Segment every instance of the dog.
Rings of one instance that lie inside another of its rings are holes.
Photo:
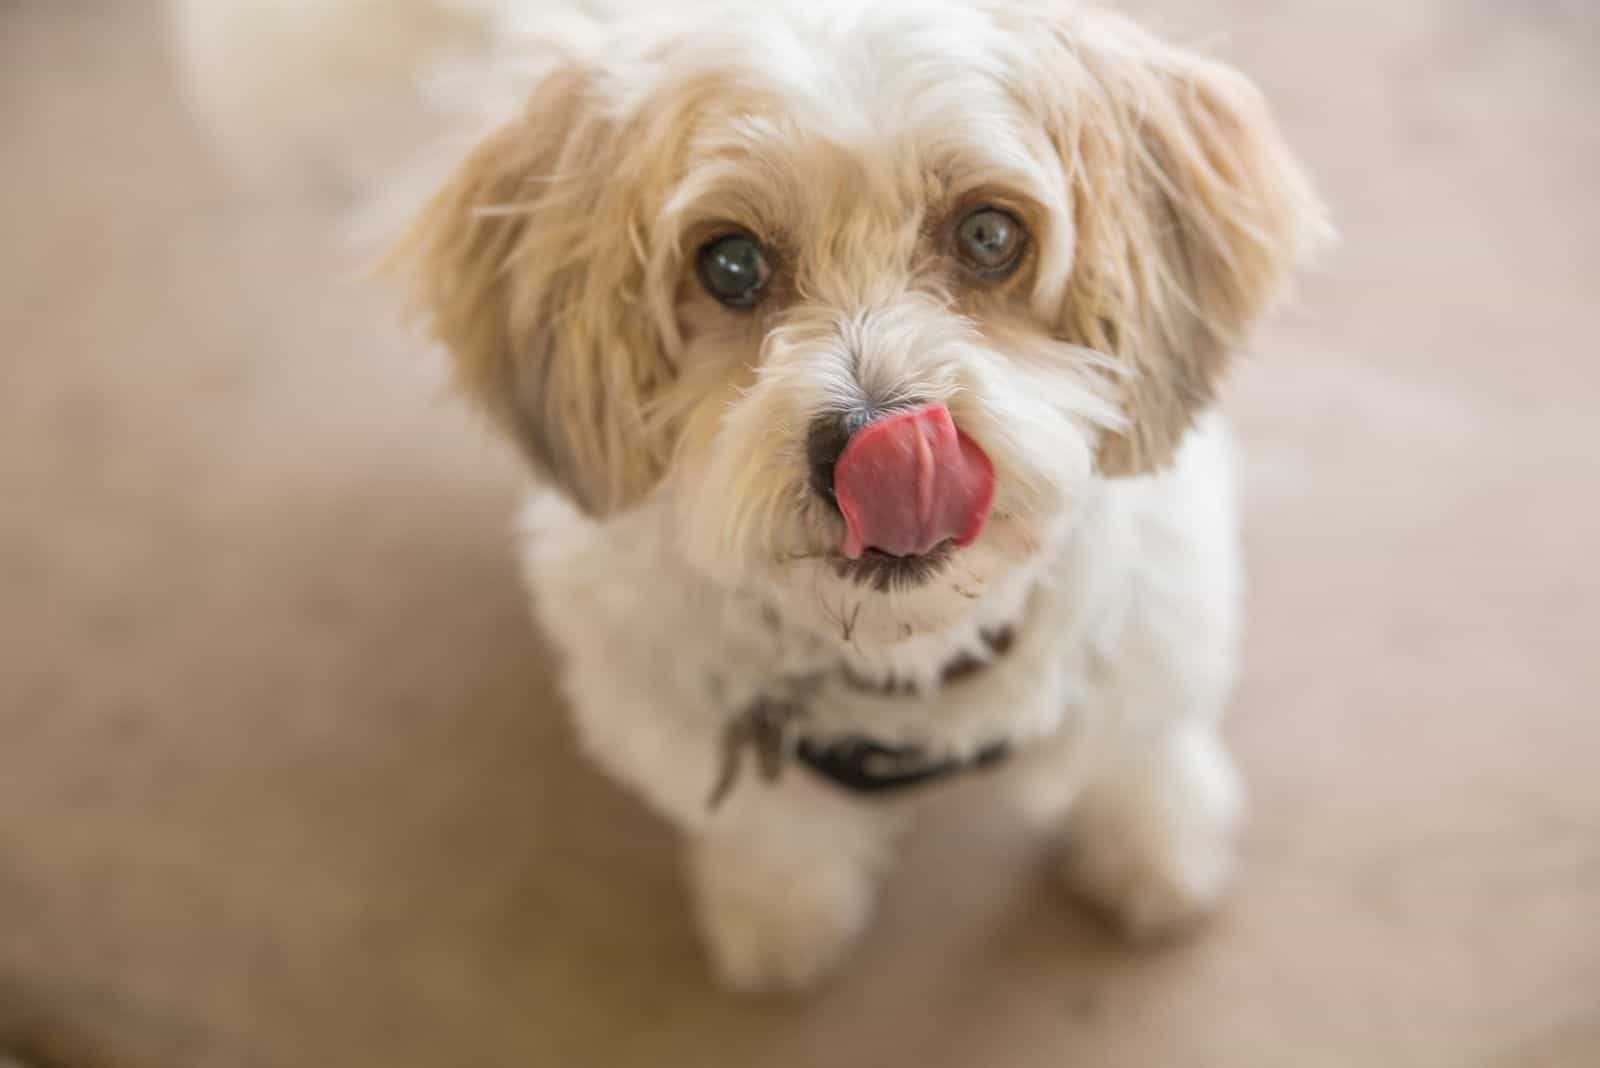
[[[527,4],[432,3],[521,65],[514,109],[459,156],[392,254],[464,392],[523,453],[536,479],[519,527],[534,610],[565,659],[564,684],[584,750],[682,831],[691,896],[712,966],[728,988],[748,992],[809,990],[837,967],[866,925],[896,838],[936,794],[982,778],[1029,824],[1060,834],[1064,883],[1139,938],[1182,930],[1218,902],[1234,869],[1242,786],[1218,732],[1239,660],[1241,577],[1228,433],[1213,404],[1234,355],[1300,263],[1330,234],[1324,207],[1251,82],[1230,67],[1164,41],[1120,15],[1070,0],[777,0],[761,4],[698,2],[583,14],[583,32],[543,35]]]

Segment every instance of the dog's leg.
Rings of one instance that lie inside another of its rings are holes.
[[[1243,789],[1214,724],[1201,721],[1182,722],[1100,770],[1074,802],[1068,816],[1066,851],[1061,870],[1070,888],[1110,915],[1132,937],[1147,938],[1173,933],[1214,906],[1231,880]]]
[[[797,992],[812,988],[838,965],[864,928],[872,910],[879,873],[887,861],[895,831],[904,821],[870,807],[834,797],[816,797],[808,804],[761,805],[768,815],[756,826],[741,820],[734,827],[700,829],[691,835],[688,847],[689,874],[699,922],[712,963],[725,985],[741,993]],[[791,793],[789,782],[772,793]],[[803,792],[820,793],[822,788],[813,787]]]

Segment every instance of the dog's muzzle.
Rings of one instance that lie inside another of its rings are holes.
[[[995,491],[994,468],[988,456],[976,442],[957,427],[945,405],[931,404],[888,414],[852,428],[850,417],[823,418],[813,425],[806,445],[813,490],[837,506],[846,528],[839,550],[844,559],[856,561],[869,552],[900,558],[925,556],[946,543],[962,548],[976,540],[986,522]]]

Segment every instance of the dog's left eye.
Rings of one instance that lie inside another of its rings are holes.
[[[759,244],[749,235],[736,233],[712,240],[702,247],[697,258],[698,272],[703,285],[712,296],[725,305],[736,308],[748,308],[758,301],[771,274],[771,269],[765,253]]]
[[[1019,263],[1027,238],[1021,222],[1008,212],[992,207],[983,207],[967,215],[958,226],[955,234],[958,254],[967,267],[983,278],[998,278],[1009,274]]]

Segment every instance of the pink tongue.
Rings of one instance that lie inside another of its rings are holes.
[[[994,496],[993,464],[979,446],[955,427],[947,407],[930,405],[890,415],[868,425],[852,437],[835,465],[834,489],[848,529],[841,550],[850,559],[858,559],[869,547],[894,556],[920,555],[947,539],[962,547],[979,537]]]

